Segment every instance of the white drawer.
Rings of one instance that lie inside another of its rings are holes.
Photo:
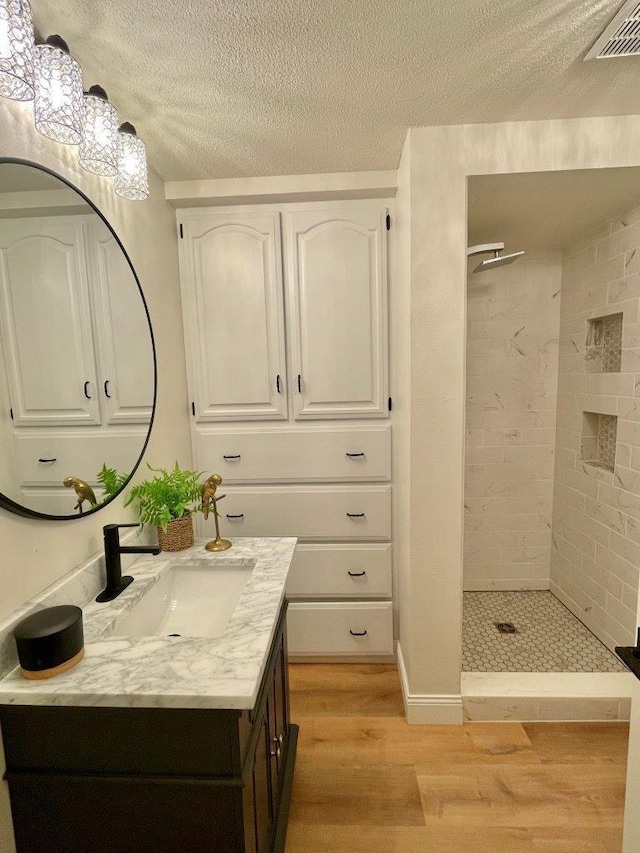
[[[205,428],[196,428],[197,469],[220,474],[227,483],[254,482],[321,481],[330,482],[353,481],[389,481],[391,473],[390,452],[390,425],[382,426],[351,428],[316,428],[256,431],[238,430],[221,432]]]
[[[286,585],[287,597],[304,598],[334,597],[347,598],[390,598],[392,594],[392,544],[346,544],[299,544],[296,549]]]
[[[360,540],[389,540],[391,532],[391,486],[295,487],[291,486],[255,487],[228,487],[220,489],[226,496],[219,506],[222,536],[278,537],[293,536],[303,539]],[[215,532],[211,515],[202,525],[203,536],[213,536]]]
[[[93,484],[97,483],[96,477],[104,463],[120,472],[129,474],[140,455],[146,435],[146,431],[129,432],[95,432],[95,434],[51,431],[40,434],[19,435],[15,437],[18,477],[21,484],[30,486],[47,485],[61,485],[65,477],[72,475]]]
[[[324,602],[290,603],[287,616],[287,635],[289,655],[327,655],[364,656],[393,654],[393,629],[392,602]]]
[[[74,507],[77,500],[77,496],[73,488],[27,488],[21,490],[21,503],[25,506],[34,511],[49,515],[61,516],[78,515],[77,511]],[[91,508],[89,504],[85,502],[83,508],[85,513]],[[97,499],[100,500],[98,492]]]

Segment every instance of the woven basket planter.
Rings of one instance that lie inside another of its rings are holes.
[[[158,542],[162,551],[172,552],[179,551],[189,548],[194,544],[194,535],[193,520],[191,516],[187,516],[180,519],[171,520],[165,533],[160,526],[157,528],[158,534]]]

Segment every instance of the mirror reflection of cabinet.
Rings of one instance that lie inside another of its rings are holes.
[[[136,468],[149,435],[155,396],[155,358],[149,318],[138,282],[120,242],[84,196],[44,169],[19,162],[0,162],[0,471],[0,506],[22,514],[73,518],[76,494],[63,486],[63,479],[71,474],[92,484],[100,505],[101,497],[97,476],[103,464],[128,477]]]
[[[85,252],[84,217],[0,220],[0,285],[3,301],[0,324],[13,418],[15,426],[42,425],[96,424],[100,422],[99,403],[96,393],[97,378],[91,328]]]
[[[98,391],[101,400],[102,420],[108,423],[130,423],[149,424],[153,404],[154,368],[147,317],[140,309],[140,298],[137,288],[132,288],[131,270],[118,244],[103,222],[93,217],[87,228],[90,278],[94,283],[93,324],[100,380]]]
[[[104,224],[93,216],[0,220],[0,285],[3,303],[0,321],[15,426],[33,426],[114,423],[149,423],[153,395],[153,363],[145,315],[138,308],[139,295],[131,287],[131,272],[116,242]]]

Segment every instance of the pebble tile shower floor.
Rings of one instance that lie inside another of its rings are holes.
[[[490,592],[465,592],[463,598],[463,672],[625,672],[625,666],[549,591],[520,591]],[[501,633],[496,626],[497,622],[512,622],[518,633]]]

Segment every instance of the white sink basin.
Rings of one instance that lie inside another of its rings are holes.
[[[188,562],[176,562],[170,565],[160,579],[141,599],[133,608],[117,620],[112,636],[165,636],[176,635],[194,637],[216,638],[222,636],[238,603],[245,585],[255,565],[254,561],[243,560],[222,562],[213,564],[209,561],[192,560]]]

